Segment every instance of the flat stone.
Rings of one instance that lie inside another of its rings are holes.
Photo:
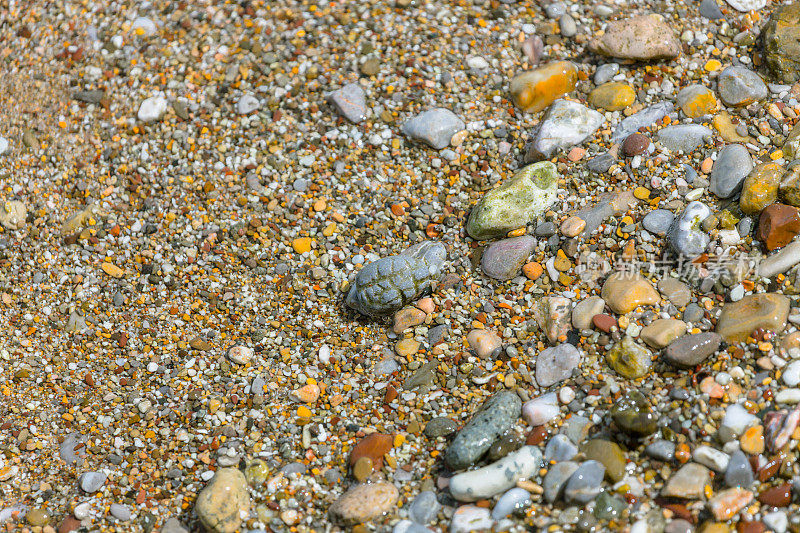
[[[409,507],[409,517],[416,523],[424,525],[432,523],[435,519],[442,505],[437,500],[436,493],[430,490],[426,490],[419,493],[414,499]]]
[[[744,181],[753,168],[753,161],[746,147],[740,144],[730,144],[721,150],[712,168],[709,190],[720,198],[728,198],[739,192]]]
[[[721,99],[726,105],[734,107],[746,106],[759,100],[765,99],[768,95],[768,88],[759,75],[755,72],[746,68],[738,66],[730,66],[723,70],[717,78],[717,89]]]
[[[800,211],[793,207],[781,204],[773,204],[766,207],[761,213],[759,218],[758,229],[756,235],[759,240],[763,242],[769,251],[782,247],[790,243],[800,232]]]
[[[232,533],[238,530],[243,519],[247,517],[250,509],[250,500],[245,475],[235,467],[217,469],[213,478],[199,494],[195,503],[195,511],[204,527],[211,532],[218,533]]]
[[[459,501],[469,502],[491,498],[514,487],[517,481],[530,478],[541,466],[542,454],[536,446],[523,446],[522,448],[509,454],[497,461],[487,466],[458,474],[452,477],[449,484],[450,491],[454,498]]]
[[[533,113],[541,111],[548,107],[559,97],[574,90],[577,82],[577,69],[574,64],[568,61],[556,61],[529,71],[522,72],[514,76],[510,83],[510,90],[512,99],[515,105],[526,112]]]
[[[579,467],[578,463],[568,461],[560,462],[551,466],[545,476],[542,484],[545,498],[549,503],[554,503],[562,496],[567,483],[570,478]]]
[[[424,112],[406,121],[401,127],[403,134],[415,140],[423,142],[435,149],[439,150],[448,146],[454,134],[466,128],[464,122],[450,110],[442,108],[436,108]]]
[[[679,124],[681,125],[668,126],[658,131],[657,136],[659,143],[670,151],[682,151],[686,153],[691,153],[705,143],[713,140],[713,134],[712,130],[704,126],[696,124]]]
[[[333,92],[328,96],[328,100],[336,109],[341,115],[351,122],[356,123],[362,123],[366,118],[368,109],[367,108],[365,92],[358,83],[350,83]],[[447,138],[443,147],[449,144],[451,138]]]
[[[549,439],[545,448],[544,457],[545,461],[550,462],[559,462],[568,461],[574,457],[578,452],[578,447],[570,441],[570,440],[565,434],[557,434]]]
[[[359,484],[352,487],[335,501],[329,509],[329,515],[334,522],[352,526],[361,523],[368,522],[383,515],[393,509],[399,497],[399,492],[394,485],[384,482]]]
[[[630,135],[637,132],[639,129],[650,127],[670,113],[674,110],[674,103],[668,102],[660,102],[647,107],[640,111],[622,120],[615,130],[612,138],[612,142],[621,142]]]
[[[738,512],[749,504],[753,499],[753,493],[747,490],[740,488],[730,488],[715,494],[708,502],[708,507],[713,516],[720,521],[726,521],[731,519],[738,514]]]
[[[650,457],[663,462],[670,462],[674,460],[675,456],[676,443],[661,439],[648,444],[645,449],[645,454]]]
[[[745,296],[741,301],[724,304],[715,331],[729,342],[742,342],[755,330],[759,328],[777,333],[781,333],[785,329],[791,303],[787,297],[776,293],[762,293]]]
[[[779,184],[784,173],[783,167],[772,162],[758,164],[748,175],[743,182],[742,192],[740,200],[740,209],[746,214],[754,215],[759,213],[765,208],[777,200]]]
[[[597,461],[603,465],[606,478],[613,483],[620,481],[625,475],[625,466],[626,462],[625,455],[621,448],[614,442],[602,439],[592,439],[587,441],[581,446],[580,450],[588,460],[592,460]]]
[[[721,473],[726,470],[730,459],[729,455],[708,445],[700,445],[693,450],[692,459],[714,471]]]
[[[399,254],[382,258],[363,267],[358,273],[346,298],[347,305],[360,313],[370,316],[377,316],[389,314],[415,300],[425,291],[429,289],[440,277],[446,256],[446,248],[441,242],[423,241],[408,248]]]
[[[725,482],[728,487],[736,487],[749,488],[753,483],[755,479],[754,474],[747,456],[740,450],[736,450],[730,457],[725,473]]]
[[[526,162],[552,158],[557,152],[581,143],[594,133],[605,121],[605,117],[600,113],[574,101],[561,99],[554,102],[545,115],[525,155]]]
[[[489,398],[480,409],[458,433],[444,454],[444,459],[448,466],[454,470],[462,470],[474,464],[489,448],[499,436],[509,429],[514,422],[519,418],[522,406],[519,398],[513,391],[502,391]]]
[[[613,370],[618,374],[628,379],[637,379],[646,375],[652,365],[652,355],[650,351],[636,343],[631,336],[626,335],[623,339],[616,343],[614,347],[606,352],[605,357],[606,361]]]
[[[707,358],[718,350],[722,342],[723,338],[719,334],[712,332],[703,332],[698,334],[686,335],[681,337],[669,344],[664,352],[664,355],[667,361],[676,366],[684,368],[690,368],[702,363]]]
[[[363,438],[355,445],[350,453],[349,460],[349,464],[351,468],[362,458],[369,458],[376,469],[380,469],[383,464],[383,457],[393,448],[393,435],[376,432],[368,435]]]
[[[574,328],[581,330],[590,329],[592,325],[592,317],[603,312],[605,306],[605,302],[600,296],[592,296],[579,302],[572,310],[571,320]]]
[[[664,348],[676,339],[686,333],[687,327],[686,323],[680,320],[674,319],[658,319],[642,329],[640,333],[640,339],[653,348],[658,349]]]
[[[699,11],[702,16],[711,20],[717,20],[724,19],[724,16],[716,0],[702,0],[699,7]]]
[[[495,520],[503,520],[515,512],[520,512],[530,506],[532,502],[530,493],[526,490],[518,486],[507,491],[499,498],[492,511],[492,518]]]
[[[659,304],[660,296],[650,281],[641,276],[638,272],[619,271],[611,274],[604,283],[601,292],[601,296],[608,306],[615,312],[619,314],[625,314],[631,312],[639,306]]]
[[[607,26],[603,35],[590,42],[589,47],[593,52],[622,59],[644,60],[665,59],[672,59],[678,57],[681,53],[682,48],[669,23],[660,15],[651,13],[611,22]]]
[[[535,376],[538,384],[542,387],[548,387],[561,382],[568,378],[572,375],[572,371],[579,366],[581,359],[581,353],[579,349],[570,343],[565,343],[558,346],[545,349],[539,355],[537,359]]]
[[[524,227],[534,220],[555,202],[559,176],[555,165],[549,162],[542,162],[526,166],[516,173],[512,179],[488,192],[471,212],[467,224],[467,231],[473,239],[482,240],[503,236],[510,231]]]
[[[661,492],[661,496],[688,499],[702,499],[705,495],[705,486],[711,483],[709,468],[696,463],[688,462],[672,475],[665,485]]]
[[[489,245],[484,252],[481,259],[481,266],[484,274],[494,279],[503,280],[511,279],[517,276],[536,246],[537,240],[531,236],[525,235],[495,242]]]
[[[800,241],[795,241],[764,259],[760,262],[757,268],[757,274],[759,277],[770,278],[778,274],[786,272],[800,262]]]
[[[675,278],[669,277],[665,277],[658,281],[658,289],[662,296],[677,307],[685,307],[691,300],[692,295],[691,291],[687,285]]]

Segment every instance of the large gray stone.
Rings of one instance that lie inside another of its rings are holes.
[[[746,147],[740,144],[730,144],[721,150],[712,168],[709,190],[720,198],[728,198],[740,191],[746,177],[754,167],[752,159]]]
[[[442,108],[435,108],[424,112],[406,121],[402,126],[402,132],[408,137],[425,143],[437,150],[447,147],[450,143],[452,136],[459,131],[463,130],[465,126],[464,122],[450,110]]]
[[[517,276],[522,266],[536,247],[536,238],[526,235],[494,242],[487,247],[482,256],[481,263],[484,274],[494,279],[507,280]]]
[[[525,156],[525,161],[532,161],[550,158],[559,151],[581,143],[596,131],[606,120],[600,112],[588,108],[577,102],[560,99],[555,101],[546,113]]]

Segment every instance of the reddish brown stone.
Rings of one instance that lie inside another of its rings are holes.
[[[740,521],[737,525],[737,533],[762,533],[766,531],[766,528],[763,523],[756,521]]]
[[[609,315],[605,314],[597,314],[592,317],[592,322],[596,328],[606,333],[610,332],[612,328],[617,326],[617,320],[613,317]]]
[[[81,525],[81,522],[73,516],[70,515],[64,518],[58,528],[58,533],[70,533],[79,529]]]
[[[787,245],[800,231],[800,212],[795,208],[787,205],[775,203],[765,208],[760,215],[757,234],[758,239],[765,243],[766,248],[770,251]]]
[[[391,450],[393,443],[393,437],[389,434],[373,433],[360,440],[353,449],[350,456],[349,462],[352,467],[360,457],[367,457],[371,459],[376,470],[381,468],[383,461],[383,456]]]
[[[775,457],[766,463],[762,468],[758,469],[757,473],[757,477],[762,483],[772,478],[779,470],[783,461],[783,457],[777,456],[779,457]]]
[[[786,507],[791,503],[792,495],[792,487],[790,483],[784,483],[784,484],[768,489],[760,493],[758,499],[761,503],[775,507]]]
[[[621,146],[622,151],[625,156],[631,157],[643,153],[650,143],[650,141],[647,136],[639,133],[633,133],[624,140]]]
[[[526,445],[537,445],[543,442],[548,436],[548,432],[545,426],[534,426],[527,436],[526,441]]]

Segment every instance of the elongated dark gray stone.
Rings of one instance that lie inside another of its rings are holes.
[[[446,247],[440,242],[424,241],[410,247],[399,254],[382,258],[363,267],[356,277],[346,299],[347,305],[360,313],[370,316],[386,315],[406,305],[422,294],[427,289],[440,277],[446,255]]]
[[[699,364],[716,351],[719,347],[722,341],[722,337],[718,334],[713,332],[704,332],[697,334],[684,336],[671,343],[664,352],[667,360],[672,364],[681,367],[691,367]]]
[[[458,433],[451,444],[445,452],[444,459],[448,466],[454,470],[462,470],[475,463],[491,446],[500,435],[510,428],[513,423],[519,418],[521,411],[521,399],[512,391],[503,391],[489,398],[482,407]]]

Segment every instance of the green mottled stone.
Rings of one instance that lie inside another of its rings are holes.
[[[800,207],[800,167],[795,167],[788,171],[782,178],[779,188],[779,198],[785,203],[796,207]],[[795,128],[799,130],[800,128]]]
[[[531,222],[555,202],[558,180],[558,175],[555,164],[545,161],[526,166],[515,174],[511,180],[488,192],[471,212],[467,225],[467,230],[470,236],[477,240],[484,240],[506,235],[510,231],[524,226]]]
[[[624,377],[630,379],[636,379],[642,377],[647,374],[651,365],[651,352],[645,348],[635,343],[632,337],[627,336],[620,341],[610,350],[606,352],[605,357],[607,362],[615,372]]]
[[[604,491],[599,494],[595,502],[594,514],[597,519],[602,520],[610,520],[619,519],[622,514],[627,507],[627,503],[620,498],[608,492]]]
[[[658,416],[653,411],[647,400],[643,394],[635,390],[629,392],[618,400],[612,408],[611,413],[612,418],[617,425],[626,433],[636,435],[648,435],[654,433],[658,428]]]
[[[772,15],[764,30],[764,47],[766,64],[773,77],[781,83],[791,84],[800,80],[800,3],[795,2],[778,8]]]

